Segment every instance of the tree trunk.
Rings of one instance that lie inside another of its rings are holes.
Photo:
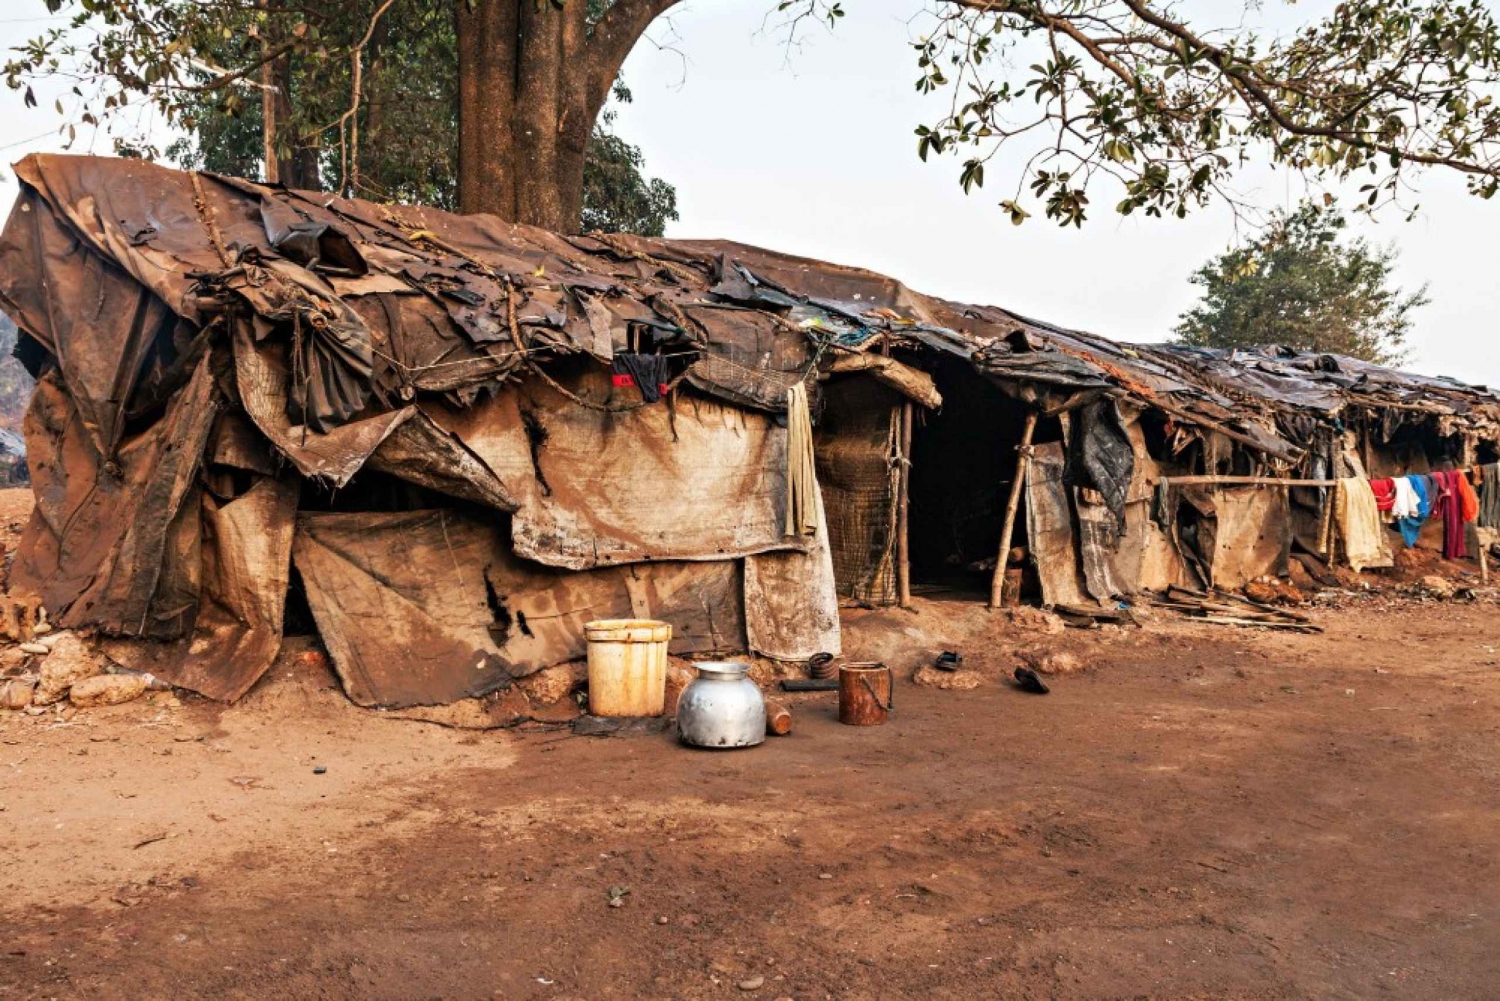
[[[564,233],[576,233],[581,223],[584,159],[594,124],[626,56],[653,19],[679,0],[617,0],[597,23],[588,24],[584,2],[556,5],[528,0],[453,0],[459,65],[459,137],[458,202],[462,213],[486,213]]]

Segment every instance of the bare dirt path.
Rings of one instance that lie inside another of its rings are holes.
[[[837,725],[831,695],[801,697],[793,735],[741,753],[690,752],[665,737],[609,738],[457,731],[351,708],[322,667],[297,660],[298,644],[240,706],[166,695],[59,720],[0,712],[0,998],[1067,998],[1488,998],[1500,983],[1500,612],[1488,604],[1375,601],[1316,614],[1327,633],[1307,637],[1155,621],[1146,630],[1037,637],[976,606],[919,601],[919,612],[856,613],[852,647],[908,669],[922,655],[957,644],[988,680],[974,691],[936,691],[900,681],[893,722],[868,731]],[[1067,646],[1092,666],[1039,698],[1000,681],[1025,645]]]

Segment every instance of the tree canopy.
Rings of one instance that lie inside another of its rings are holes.
[[[1215,198],[1238,202],[1231,181],[1256,159],[1306,174],[1312,182],[1358,183],[1366,209],[1406,200],[1413,171],[1435,167],[1463,174],[1475,194],[1488,199],[1500,188],[1500,31],[1483,0],[1342,0],[1327,13],[1278,34],[1254,30],[1258,2],[1221,23],[1206,0],[911,0],[921,35],[914,44],[918,91],[948,96],[943,113],[915,129],[919,157],[954,157],[963,189],[977,192],[1003,171],[1001,209],[1018,225],[1038,210],[1062,225],[1082,225],[1102,190],[1120,213],[1179,217]],[[577,228],[582,208],[588,147],[622,62],[653,20],[680,0],[43,0],[49,10],[72,12],[72,21],[19,49],[4,69],[7,82],[33,100],[32,80],[59,75],[77,82],[73,104],[58,110],[85,125],[144,101],[169,121],[193,126],[207,101],[231,114],[257,96],[290,125],[276,128],[276,154],[307,157],[310,142],[337,147],[338,186],[366,191],[366,152],[385,128],[384,148],[414,147],[387,176],[392,196],[431,197],[435,172],[457,177],[457,205],[555,228]],[[456,73],[458,148],[451,170],[420,151],[438,137],[418,128],[424,103],[442,104],[448,73]],[[793,36],[813,21],[839,22],[847,14],[838,0],[778,0]],[[615,147],[614,167],[634,162]]]
[[[1408,294],[1392,284],[1397,254],[1394,249],[1373,246],[1365,239],[1341,240],[1347,221],[1337,209],[1306,202],[1293,212],[1276,214],[1256,239],[1216,257],[1195,272],[1190,281],[1203,289],[1200,303],[1184,313],[1175,331],[1179,342],[1193,346],[1223,348],[1283,345],[1303,351],[1338,353],[1386,365],[1404,361],[1412,313],[1428,302],[1424,288]]]

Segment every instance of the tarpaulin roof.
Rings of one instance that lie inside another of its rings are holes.
[[[788,389],[829,372],[862,372],[925,406],[941,402],[930,377],[899,360],[938,352],[962,359],[1009,394],[1050,413],[1073,409],[1108,442],[1119,427],[1102,397],[1130,400],[1289,464],[1303,454],[1277,421],[1289,409],[1329,415],[1341,401],[1422,409],[1472,428],[1495,428],[1496,398],[1485,390],[1329,357],[1272,352],[1227,354],[1120,344],[1011,313],[922,295],[885,276],[728,242],[561,235],[488,217],[386,205],[165,168],[138,160],[32,155],[14,168],[22,190],[0,241],[0,305],[25,331],[16,352],[42,378],[25,427],[39,501],[11,577],[40,592],[61,623],[178,644],[162,675],[227,699],[253,684],[278,645],[290,564],[295,562],[346,686],[371,702],[390,704],[471,694],[576,651],[578,623],[591,614],[674,616],[687,651],[736,635],[769,655],[796,657],[838,646],[827,539],[802,537],[785,523]],[[376,511],[309,510],[366,468],[444,496],[449,505],[407,518]],[[693,390],[658,406],[613,384],[605,365],[631,367],[646,352],[655,360],[648,379]],[[430,629],[442,662],[415,691],[401,668]],[[1099,488],[1117,508],[1122,480],[1083,455]],[[742,578],[683,565],[742,561]],[[363,616],[406,625],[353,635]],[[412,554],[398,569],[368,557],[398,550]],[[443,573],[461,551],[486,564]],[[853,362],[878,347],[882,362]]]

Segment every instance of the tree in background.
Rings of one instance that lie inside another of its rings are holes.
[[[1181,216],[1214,197],[1234,200],[1225,182],[1257,158],[1328,182],[1362,178],[1369,207],[1398,198],[1413,170],[1436,167],[1461,173],[1482,198],[1500,191],[1500,32],[1487,5],[1469,0],[1346,0],[1275,38],[1247,28],[1242,10],[1217,23],[1209,0],[911,0],[922,35],[915,43],[919,91],[948,94],[947,111],[915,131],[918,156],[955,156],[964,190],[979,190],[1001,149],[1016,176],[1000,206],[1019,225],[1035,203],[1061,225],[1082,225],[1096,190],[1114,188],[1117,212]],[[71,11],[72,22],[21,47],[5,67],[6,81],[33,101],[32,79],[63,76],[79,83],[72,106],[58,109],[85,124],[144,101],[176,123],[203,94],[230,108],[253,86],[272,115],[296,87],[283,68],[289,64],[317,86],[296,97],[286,114],[305,117],[312,130],[275,131],[275,157],[307,155],[308,143],[337,138],[339,188],[361,190],[362,144],[380,126],[367,102],[393,118],[399,110],[365,82],[380,78],[377,51],[411,47],[410,66],[441,76],[436,32],[388,28],[396,19],[451,16],[457,79],[457,203],[463,212],[485,212],[566,232],[580,225],[588,146],[623,62],[649,25],[680,0],[41,0],[51,12]],[[802,24],[843,19],[841,0],[766,0],[785,16],[793,39]]]
[[[276,108],[272,110],[280,179],[294,186],[313,189],[332,187],[378,201],[417,203],[452,210],[458,208],[458,76],[454,22],[444,0],[408,0],[392,6],[375,24],[364,47],[358,140],[350,154],[344,144],[325,142],[331,131],[318,125],[337,119],[351,83],[346,63],[285,55],[275,67]],[[606,107],[595,124],[586,153],[581,226],[584,231],[629,232],[658,237],[677,215],[675,187],[663,180],[645,177],[642,152],[612,132],[616,111]],[[180,119],[192,125],[190,134],[166,147],[164,154],[185,168],[252,177],[262,173],[266,157],[264,100],[224,102],[218,93],[206,90],[185,94]],[[324,26],[350,37],[364,21],[345,14]],[[225,51],[212,54],[215,66],[239,59],[234,40],[225,40]],[[611,94],[619,104],[632,101],[631,92],[618,80]]]
[[[72,23],[35,40],[7,66],[7,78],[17,87],[32,73],[64,73],[76,82],[73,101],[82,109],[78,124],[97,124],[108,114],[119,120],[144,107],[189,134],[159,152],[139,132],[121,136],[121,152],[150,157],[163,153],[181,165],[384,200],[460,208],[465,71],[460,38],[475,8],[494,9],[498,0],[127,0],[47,0],[48,9],[80,8]],[[614,76],[587,120],[575,194],[562,208],[575,213],[570,219],[527,215],[516,206],[489,206],[490,191],[469,210],[505,208],[504,215],[566,231],[587,228],[661,235],[667,222],[677,218],[675,189],[665,181],[645,178],[642,152],[613,133],[614,111],[604,109],[603,100],[630,101],[630,94]],[[587,16],[594,31],[612,4],[607,0],[589,0]],[[524,186],[541,183],[556,189],[557,178],[528,173]],[[80,36],[96,40],[82,47]]]
[[[1294,212],[1276,214],[1257,239],[1215,258],[1195,272],[1190,281],[1204,290],[1199,304],[1184,313],[1175,331],[1180,344],[1225,349],[1283,345],[1303,351],[1336,353],[1391,366],[1405,361],[1412,312],[1428,302],[1425,287],[1408,295],[1392,284],[1397,252],[1391,247],[1374,247],[1367,240],[1339,241],[1347,222],[1338,210],[1305,202]]]

